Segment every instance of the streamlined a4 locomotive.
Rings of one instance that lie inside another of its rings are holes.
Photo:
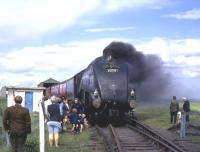
[[[122,120],[127,112],[135,108],[136,100],[136,94],[134,86],[129,79],[129,68],[128,63],[123,61],[118,58],[114,58],[112,55],[108,54],[101,57],[96,58],[87,68],[80,72],[70,79],[66,80],[59,84],[52,86],[47,89],[48,94],[54,95],[65,96],[69,100],[73,100],[78,97],[83,104],[85,105],[87,114],[90,122],[93,123],[101,123],[108,122],[114,119],[117,120]]]
[[[103,121],[104,122],[119,118],[121,120],[124,116],[125,113],[129,111],[133,108],[135,108],[136,97],[135,90],[129,82],[128,71],[128,64],[124,63],[119,60],[113,59],[110,55],[106,58],[100,57],[95,60],[85,69],[81,79],[79,90],[80,90],[80,98],[84,101],[89,113],[90,120],[99,122]]]
[[[86,109],[90,122],[95,123],[101,122],[99,123],[107,122],[113,119],[118,119],[120,120],[124,118],[124,114],[129,111],[135,108],[136,100],[136,96],[135,89],[131,86],[133,86],[129,81],[129,74],[128,67],[127,63],[125,63],[119,60],[112,58],[112,56],[108,56],[108,58],[100,57],[96,59],[84,70],[77,74],[73,77],[59,84],[47,88],[47,93],[51,95],[64,96],[69,100],[74,100],[74,98],[79,98],[81,102],[85,105]]]

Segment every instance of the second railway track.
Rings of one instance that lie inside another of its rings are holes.
[[[156,133],[146,126],[136,121],[132,120],[130,120],[130,124],[125,125],[127,126],[117,127],[112,127],[114,126],[110,125],[107,127],[100,127],[96,126],[100,136],[101,136],[107,152],[129,152],[134,151],[141,152],[184,152],[184,150],[177,146],[173,143],[162,137]]]

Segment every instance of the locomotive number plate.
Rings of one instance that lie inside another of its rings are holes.
[[[109,72],[113,73],[118,72],[118,69],[107,69],[107,72]]]

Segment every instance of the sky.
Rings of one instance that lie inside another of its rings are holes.
[[[172,81],[175,92],[182,96],[187,96],[190,98],[200,98],[199,92],[200,72],[200,1],[194,0],[119,0],[37,0],[0,0],[0,82],[0,87],[5,86],[22,86],[33,87],[45,80],[51,77],[59,81],[63,81],[71,77],[88,66],[96,57],[101,56],[103,49],[113,41],[120,41],[132,44],[137,50],[147,54],[156,54],[163,60],[165,70],[172,74]]]

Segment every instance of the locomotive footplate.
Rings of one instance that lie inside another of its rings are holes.
[[[110,109],[109,112],[109,116],[119,116],[119,110],[117,109]]]

